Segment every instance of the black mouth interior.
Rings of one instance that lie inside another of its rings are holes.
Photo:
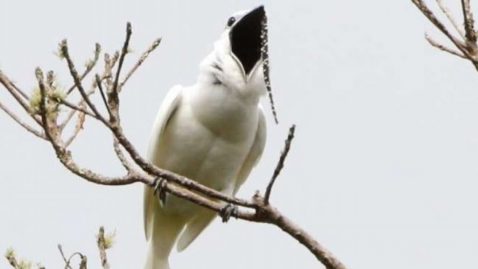
[[[262,22],[265,16],[265,12],[263,6],[260,6],[247,14],[238,21],[233,27],[230,33],[231,47],[234,54],[241,62],[247,76],[260,59],[262,42],[261,43]]]

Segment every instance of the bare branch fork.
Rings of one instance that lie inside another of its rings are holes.
[[[72,262],[73,258],[78,257],[80,258],[79,269],[87,269],[87,256],[79,252],[75,252],[73,253],[67,258],[63,250],[63,248],[61,244],[57,244],[59,245],[57,246],[60,253],[65,264],[64,269],[73,269],[71,263],[72,265]]]
[[[453,27],[453,29],[460,37],[455,36],[449,28],[441,21],[438,18],[431,10],[423,0],[411,0],[415,5],[430,22],[449,39],[456,49],[452,48],[439,43],[426,34],[425,37],[428,42],[432,46],[450,54],[470,61],[478,72],[478,53],[477,36],[474,25],[473,13],[470,4],[470,0],[461,0],[461,8],[463,16],[463,29],[461,29],[459,25],[448,9],[443,4],[442,0],[435,0],[438,6]]]
[[[98,248],[101,266],[102,269],[109,269],[110,267],[108,261],[107,254],[107,250],[111,248],[113,244],[115,233],[110,233],[106,234],[104,228],[100,226],[97,238],[97,246]],[[59,243],[57,247],[64,263],[63,269],[71,269],[75,268],[82,269],[87,269],[88,261],[87,256],[82,253],[77,251],[73,253],[68,256],[65,253],[61,244]],[[16,254],[14,250],[10,248],[7,251],[4,256],[12,268],[17,269],[32,269],[33,267],[32,262],[24,259],[19,259]],[[79,258],[79,262],[77,268],[73,264],[75,258]],[[38,263],[36,266],[37,269],[46,269],[46,267]]]
[[[127,54],[132,33],[131,23],[127,23],[126,37],[120,52],[114,53],[112,57],[108,54],[104,54],[105,67],[101,74],[95,74],[89,91],[84,87],[84,81],[95,66],[99,58],[101,47],[96,45],[93,59],[89,61],[85,69],[80,75],[69,53],[67,41],[63,40],[59,45],[59,56],[64,59],[73,81],[73,85],[65,93],[55,85],[53,71],[48,72],[46,78],[40,67],[35,70],[38,88],[35,96],[27,96],[0,70],[0,82],[31,119],[31,123],[27,123],[19,116],[0,102],[0,108],[24,129],[50,143],[61,163],[73,173],[90,182],[103,185],[124,185],[141,182],[153,188],[159,179],[163,180],[162,190],[220,213],[223,209],[225,203],[237,206],[240,209],[232,211],[232,216],[249,221],[274,224],[303,245],[328,269],[346,269],[344,265],[310,235],[272,206],[269,201],[274,184],[282,169],[294,137],[295,125],[291,127],[278,163],[271,180],[267,187],[264,197],[258,192],[249,200],[227,196],[215,190],[202,185],[192,180],[155,166],[141,156],[122,130],[120,119],[120,93],[126,83],[151,53],[159,46],[161,39],[156,39],[121,80],[122,71]],[[112,133],[114,150],[119,161],[125,170],[125,175],[118,177],[110,177],[80,166],[74,160],[72,152],[68,149],[80,133],[87,118],[97,121]],[[92,98],[96,92],[96,88],[100,93],[100,97],[108,115],[103,115]],[[76,124],[70,134],[65,131],[77,114]],[[81,98],[73,102],[71,93],[77,90]],[[103,269],[109,268],[106,256],[101,256]],[[104,242],[98,237],[98,244],[100,251]]]
[[[101,263],[103,269],[109,269],[109,266],[107,260],[106,250],[112,246],[112,239],[114,234],[105,235],[103,227],[100,227],[99,232],[97,238],[97,243],[100,255]],[[68,256],[65,253],[61,244],[57,246],[64,263],[64,269],[73,269],[73,259],[77,257],[79,258],[79,263],[77,268],[82,269],[87,269],[87,256],[79,252],[75,252]],[[32,262],[27,260],[18,258],[14,250],[10,248],[7,251],[4,256],[8,262],[11,267],[15,269],[32,269],[33,267]],[[46,267],[38,263],[36,266],[37,269],[46,269]]]

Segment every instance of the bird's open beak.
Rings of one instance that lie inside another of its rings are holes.
[[[240,63],[247,78],[261,58],[261,51],[262,41],[261,36],[263,25],[263,21],[266,15],[263,6],[259,6],[248,13],[239,20],[232,28],[230,32],[231,50],[234,55]]]

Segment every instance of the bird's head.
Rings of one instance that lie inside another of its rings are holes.
[[[204,61],[202,65],[213,77],[213,83],[219,84],[223,84],[228,87],[237,89],[241,91],[253,92],[258,95],[264,94],[266,89],[264,83],[263,68],[262,64],[263,62],[261,50],[263,45],[268,40],[263,40],[264,23],[266,14],[263,5],[251,10],[238,12],[229,17],[226,23],[225,29],[218,41],[215,42],[214,50]]]

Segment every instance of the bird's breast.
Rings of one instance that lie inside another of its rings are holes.
[[[185,93],[179,106],[165,128],[156,156],[157,163],[160,167],[182,175],[197,181],[204,185],[226,193],[234,188],[235,179],[252,145],[257,128],[258,118],[258,107],[245,105],[233,97],[221,94],[199,97]],[[175,198],[166,206],[173,211],[186,210],[183,203]]]

